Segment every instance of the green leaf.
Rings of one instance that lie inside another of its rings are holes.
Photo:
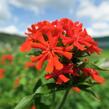
[[[99,59],[95,61],[94,60],[94,64],[99,65],[105,62],[106,60],[106,58],[101,58]]]
[[[34,97],[34,94],[24,97],[14,109],[27,109],[27,106],[28,108],[31,104]]]
[[[109,71],[109,69],[106,69],[102,68],[99,66],[95,64],[91,63],[91,66],[96,69],[99,70],[105,71]]]
[[[53,92],[54,91],[60,91],[65,89],[66,88],[66,84],[65,86],[63,85],[64,86],[57,85],[54,83],[47,83],[45,84],[44,84],[38,88],[37,89],[35,92],[36,96],[38,94],[49,94]],[[68,87],[68,86],[67,85],[67,87]]]
[[[47,83],[45,84],[44,84],[37,88],[37,91],[36,89],[35,94],[48,94],[54,91],[56,91],[57,87],[58,88],[56,84],[54,83]]]
[[[83,84],[78,84],[78,86],[80,89],[84,89],[83,90],[88,88],[91,87],[91,84],[85,83],[81,83]]]
[[[91,89],[84,89],[82,90],[90,94],[95,98],[98,100],[100,100],[99,96]]]
[[[28,108],[31,104],[33,100],[33,98],[37,97],[36,98],[39,102],[40,96],[40,95],[44,94],[48,95],[47,94],[53,93],[51,92],[56,91],[64,90],[65,88],[65,86],[59,87],[61,86],[59,86],[54,83],[48,83],[40,86],[41,82],[40,80],[39,80],[36,85],[34,90],[34,94],[33,94],[29,96],[24,97],[20,102],[14,109],[27,109],[27,106]],[[36,92],[35,90],[36,88]]]
[[[35,94],[46,94],[50,93],[51,90],[50,90],[46,84],[41,86],[35,91]]]
[[[40,78],[36,83],[33,89],[33,93],[34,92],[42,85],[42,82]]]

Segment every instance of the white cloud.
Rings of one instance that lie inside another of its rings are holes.
[[[96,22],[92,24],[90,28],[87,29],[90,35],[97,37],[102,36],[108,36],[109,34],[109,24],[105,22]]]
[[[109,23],[103,22],[96,22],[92,24],[92,28],[101,30],[105,30],[107,27],[109,30]]]
[[[77,13],[77,16],[80,17],[88,16],[89,17],[92,19],[96,20],[109,21],[109,1],[105,1],[105,0],[100,3],[102,4],[98,5],[93,4],[91,0],[85,0],[85,2],[81,2],[80,5],[80,7]]]
[[[0,28],[0,32],[4,32],[12,34],[18,34],[18,28],[17,30],[16,26],[12,25],[2,28]]]
[[[75,1],[76,0],[11,0],[10,3],[15,6],[23,8],[29,10],[31,10],[38,14],[44,13],[44,12],[47,8],[51,8],[56,10],[59,11],[66,11],[64,10],[70,11],[71,7],[72,8]]]
[[[10,3],[11,4],[17,7],[23,8],[28,10],[31,10],[37,13],[39,13],[39,6],[41,8],[39,4],[35,2],[35,0],[11,0]],[[40,1],[43,1],[43,0],[40,0]],[[36,0],[37,1],[37,0]]]
[[[15,22],[16,26],[13,25],[15,24],[10,25],[7,24],[7,27],[2,28],[2,24],[0,24],[0,31],[2,31],[12,33],[18,33],[18,26],[17,24],[20,17],[17,17],[15,20],[15,16],[11,11],[10,6],[12,6],[25,9],[26,10],[30,10],[36,14],[37,15],[39,15],[45,13],[45,14],[51,11],[48,11],[50,8],[52,13],[52,9],[53,11],[58,12],[58,11],[62,13],[62,14],[64,13],[71,17],[74,16],[75,16],[75,12],[76,13],[76,17],[82,18],[85,17],[85,18],[87,17],[91,19],[89,25],[88,31],[94,36],[98,36],[107,35],[109,34],[108,30],[109,32],[109,0],[101,0],[101,3],[99,5],[95,5],[92,1],[93,0],[83,0],[85,1],[79,0],[0,0],[0,21],[4,21],[5,26],[6,26],[5,21],[6,23],[6,19],[8,19],[9,23],[10,24],[9,18],[14,18],[12,19],[16,21],[12,21]],[[24,22],[23,20],[20,25],[21,27],[22,22]],[[23,27],[22,25],[21,29]],[[77,2],[78,1],[80,2]]]
[[[11,17],[11,13],[9,9],[9,6],[7,0],[0,0],[0,20],[5,20]]]
[[[102,2],[98,5],[96,5],[90,0],[85,0],[85,2],[80,2],[80,6],[77,13],[77,17],[78,17],[82,18],[87,17],[91,19],[91,22],[89,28],[87,29],[89,33],[93,36],[97,36],[96,37],[109,35],[109,1],[107,0],[100,1]]]

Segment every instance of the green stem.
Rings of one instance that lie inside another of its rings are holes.
[[[62,109],[63,105],[64,105],[69,92],[69,89],[67,90],[66,91],[58,107],[56,108],[58,109]]]
[[[56,94],[54,91],[52,94],[52,101],[51,105],[54,106],[55,106],[55,102]]]

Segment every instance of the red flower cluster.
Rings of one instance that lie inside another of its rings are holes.
[[[13,60],[13,56],[10,54],[6,54],[1,56],[1,60],[3,64],[7,61],[9,61],[11,63]]]
[[[26,62],[24,66],[26,67],[24,68],[34,68],[35,66],[36,65],[32,62],[28,61],[29,62]]]
[[[75,66],[73,65],[66,65],[68,66],[64,66],[63,69],[59,70],[54,70],[52,73],[45,75],[45,78],[48,79],[54,78],[56,82],[56,84],[60,84],[68,82],[70,79],[69,80],[68,75],[72,75],[74,77],[79,77],[80,76],[78,72],[82,72],[84,76],[88,76],[89,78],[89,76],[98,83],[100,84],[104,82],[104,77],[103,79],[100,75],[99,77],[99,73],[94,69],[90,68],[85,68],[81,69],[79,68],[75,68]]]
[[[94,79],[97,83],[103,83],[104,81],[104,77],[103,79],[100,75],[99,77],[99,73],[94,69],[90,68],[83,68],[82,70],[85,76],[91,76],[93,80]]]
[[[28,27],[28,33],[25,34],[28,36],[26,40],[19,49],[23,52],[27,52],[31,50],[31,49],[35,51],[36,52],[40,52],[39,56],[34,54],[31,56],[31,60],[34,64],[35,62],[37,64],[35,65],[38,70],[40,70],[45,61],[47,61],[47,65],[45,70],[50,74],[45,75],[46,79],[54,78],[57,84],[61,84],[70,81],[70,79],[69,75],[72,75],[73,77],[77,77],[81,75],[80,72],[83,72],[84,76],[91,76],[92,78],[93,79],[99,83],[101,83],[105,80],[101,77],[100,77],[97,71],[93,69],[89,68],[81,68],[77,67],[78,61],[73,62],[75,61],[74,60],[78,58],[78,57],[75,56],[78,55],[76,51],[79,51],[79,53],[85,53],[90,54],[95,53],[99,54],[101,50],[98,46],[98,45],[93,39],[87,32],[86,29],[85,30],[80,22],[74,22],[71,20],[67,18],[64,18],[50,22],[48,21],[44,21],[33,24],[29,29]]]
[[[48,79],[54,78],[56,80],[56,84],[60,84],[68,82],[70,79],[66,76],[65,75],[69,74],[75,76],[79,76],[77,72],[75,71],[78,69],[74,68],[75,67],[71,64],[67,65],[66,65],[62,68],[64,69],[58,70],[54,70],[52,73],[45,75],[45,78]]]
[[[0,69],[0,79],[4,78],[4,76],[5,70],[1,68]]]

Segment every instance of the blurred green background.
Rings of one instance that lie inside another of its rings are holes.
[[[21,99],[23,97],[32,93],[32,90],[34,86],[36,81],[37,81],[40,74],[44,73],[42,76],[43,79],[45,72],[44,70],[40,71],[41,72],[37,71],[33,66],[32,68],[30,64],[26,64],[29,60],[29,56],[28,55],[24,53],[20,53],[19,48],[19,47],[24,40],[26,38],[16,35],[12,35],[4,33],[0,33],[0,68],[5,69],[4,77],[0,79],[0,109],[13,109],[13,108]],[[108,109],[109,107],[109,102],[108,104],[109,98],[109,91],[108,93],[109,87],[109,72],[99,72],[105,77],[106,81],[106,82],[100,86],[96,86],[93,88],[94,92],[96,92],[99,97],[99,100],[96,99],[90,95],[84,92],[78,93],[77,93],[72,90],[71,90],[69,95],[63,108],[64,109],[85,109],[83,108],[90,109]],[[103,43],[108,40],[109,40],[109,37],[105,37],[107,38],[98,38],[94,40],[97,40],[99,44],[103,49],[102,53],[99,55],[98,56],[95,54],[89,59],[92,61],[100,61],[100,66],[108,68],[109,66],[109,55],[108,46],[102,46],[102,42]],[[5,60],[5,63],[2,63],[2,59],[4,55],[8,55],[6,54],[10,55],[9,54],[13,56],[13,59],[11,63],[9,60]],[[63,92],[62,91],[57,93],[57,99],[55,104],[58,105],[59,101],[63,94]],[[45,96],[43,102],[49,104],[50,100],[50,96]],[[45,79],[42,80],[45,81]]]

